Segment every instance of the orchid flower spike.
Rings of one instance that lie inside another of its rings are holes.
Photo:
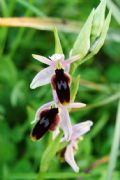
[[[57,107],[53,100],[52,102],[47,103],[39,108],[36,113],[35,118],[35,120],[31,123],[35,123],[35,125],[31,133],[31,138],[34,140],[39,140],[48,130],[52,130],[53,132],[53,140],[58,135],[59,131],[59,127],[63,130],[64,134],[64,139],[67,141],[69,141],[71,137],[72,133],[72,127],[69,115],[67,108],[80,108],[85,106],[85,104],[81,103],[71,103],[67,106],[61,106]]]
[[[70,83],[71,81],[70,76],[68,73],[69,69],[69,65],[73,62],[79,59],[79,56],[77,55],[66,60],[64,58],[64,54],[54,54],[50,57],[48,58],[38,55],[33,54],[32,56],[37,60],[45,64],[49,65],[50,66],[42,70],[35,76],[30,85],[30,88],[33,89],[37,88],[37,87],[45,85],[50,83],[51,82],[53,89],[56,90],[57,94],[58,97],[61,104],[65,104],[70,102],[70,87],[69,89]]]
[[[72,135],[68,145],[67,146],[64,152],[64,158],[66,162],[70,165],[75,172],[79,172],[79,168],[75,161],[74,156],[75,151],[78,149],[78,144],[77,144],[79,139],[86,133],[90,130],[90,127],[94,124],[90,121],[85,121],[87,122],[84,122],[77,124],[73,126],[72,127]],[[61,140],[61,142],[64,142],[65,140],[64,136]]]

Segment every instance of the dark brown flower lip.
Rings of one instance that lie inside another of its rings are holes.
[[[59,100],[61,104],[65,105],[69,103],[70,101],[70,77],[66,72],[65,74],[64,69],[56,69],[55,72],[55,76],[54,74],[51,80],[52,85],[54,89],[55,89]]]
[[[31,137],[33,141],[38,140],[42,138],[44,134],[48,132],[48,130],[55,130],[55,129],[59,122],[59,117],[58,112],[59,112],[58,108],[49,108],[51,109],[46,109],[42,111],[40,115],[40,119],[37,122],[33,128],[32,132],[31,133]]]

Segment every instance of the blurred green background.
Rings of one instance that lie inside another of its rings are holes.
[[[40,159],[47,146],[47,143],[49,139],[49,133],[40,141],[36,142],[32,142],[29,136],[32,126],[30,123],[34,118],[35,111],[44,103],[51,101],[52,97],[50,85],[47,85],[34,90],[30,90],[29,86],[35,74],[45,66],[32,58],[31,54],[40,54],[44,56],[48,56],[54,54],[54,39],[53,32],[49,31],[44,31],[27,28],[10,28],[0,27],[0,180],[5,179],[11,174],[18,173],[25,173],[30,174],[38,171]],[[91,119],[94,123],[94,125],[91,132],[84,136],[84,140],[80,142],[76,157],[77,162],[80,168],[80,172],[88,171],[89,167],[91,170],[91,175],[87,179],[105,179],[106,173],[108,166],[108,157],[110,153],[114,131],[117,108],[117,100],[120,87],[120,25],[113,16],[112,19],[107,37],[104,46],[96,56],[78,68],[76,74],[80,74],[81,79],[78,93],[77,94],[76,100],[87,104],[89,106],[78,112],[71,112],[71,119],[73,123]],[[57,17],[61,19],[74,20],[82,23],[85,21],[93,7],[95,7],[99,4],[99,0],[49,0],[0,0],[0,17]],[[59,32],[60,37],[64,52],[67,57],[77,35],[76,33]],[[73,172],[67,163],[61,162],[57,155],[52,161],[48,172]],[[115,171],[114,178],[116,180],[120,178],[120,158],[117,162],[117,166]],[[101,163],[92,168],[91,165],[99,159],[101,159]],[[114,0],[118,8],[120,8],[120,0]],[[19,179],[23,180],[27,178],[21,177]]]

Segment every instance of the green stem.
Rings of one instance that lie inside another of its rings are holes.
[[[37,177],[37,180],[44,180],[45,178],[46,173],[44,172],[39,171],[39,173]]]
[[[42,156],[41,160],[40,161],[40,166],[38,175],[37,180],[41,180],[45,179],[46,173],[48,171],[50,164],[56,153],[58,149],[60,140],[63,134],[61,132],[56,138],[55,140],[52,140],[52,138],[48,145]]]
[[[118,109],[117,113],[116,122],[114,135],[111,151],[110,158],[108,167],[108,171],[107,178],[108,180],[112,180],[113,172],[115,168],[117,159],[118,153],[120,142],[120,100],[119,98]]]

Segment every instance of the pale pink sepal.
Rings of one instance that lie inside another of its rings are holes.
[[[70,165],[75,172],[79,172],[79,168],[76,163],[74,157],[74,150],[71,144],[69,144],[66,149],[64,157],[65,157],[65,161]]]
[[[36,122],[38,120],[39,120],[40,113],[41,113],[44,109],[49,108],[54,104],[54,101],[50,101],[52,102],[49,102],[43,105],[36,111],[35,118],[31,123],[32,124]]]
[[[50,67],[48,67],[42,70],[35,76],[30,85],[30,88],[33,89],[34,89],[40,86],[45,85],[50,83],[52,74],[54,73],[53,69]]]
[[[59,61],[64,61],[64,54],[54,54],[51,56],[48,57],[53,61],[56,61],[61,60]]]
[[[70,64],[78,60],[79,60],[80,56],[81,55],[75,55],[77,56],[72,56],[68,59],[65,61]]]
[[[72,131],[72,127],[69,115],[68,110],[67,111],[66,107],[62,107],[61,110],[60,114],[61,120],[61,121],[60,125],[64,132],[64,137],[66,141],[69,141],[71,139]]]
[[[93,122],[88,120],[88,121],[80,123],[77,124],[72,127],[73,132],[72,135],[71,139],[74,140],[81,138],[79,137],[82,136],[90,130],[90,128],[93,124]]]
[[[40,55],[32,54],[32,57],[37,60],[45,64],[50,65],[51,65],[51,60],[45,57]]]
[[[77,102],[79,103],[76,102],[75,104],[73,101],[73,103],[71,102],[68,107],[69,108],[81,108],[86,106],[86,104],[82,103]]]

